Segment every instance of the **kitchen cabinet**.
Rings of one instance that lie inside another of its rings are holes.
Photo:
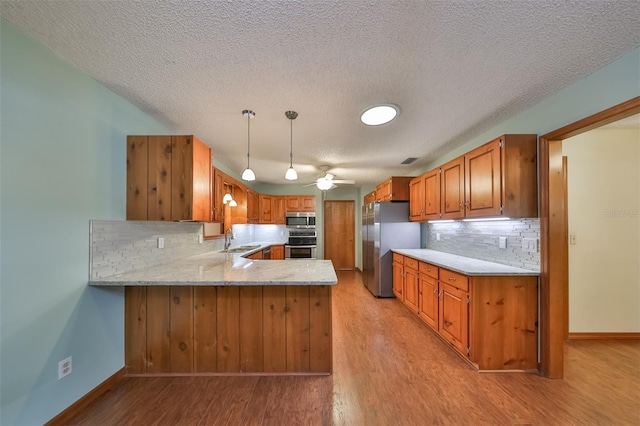
[[[263,258],[263,253],[262,251],[258,251],[258,252],[246,256],[247,259],[258,260],[262,260]]]
[[[285,196],[273,196],[272,203],[274,222],[276,224],[286,224],[285,215],[285,210],[286,212],[285,203]]]
[[[418,313],[419,317],[435,330],[438,331],[439,314],[439,299],[438,272],[439,268],[424,262],[420,262],[419,267],[419,294]]]
[[[440,168],[425,173],[415,178],[410,181],[410,221],[422,221],[434,219],[439,219],[441,210],[440,207],[441,203],[440,196]]]
[[[247,223],[260,223],[260,194],[252,189],[248,188],[246,189],[247,209]]]
[[[375,195],[375,201],[409,201],[409,184],[413,177],[396,176],[392,176],[376,186]]]
[[[375,190],[365,195],[363,199],[363,204],[368,204],[372,203],[376,201],[376,192]]]
[[[404,256],[396,253],[393,253],[392,269],[393,293],[397,299],[404,302]]]
[[[513,218],[538,217],[537,194],[537,136],[532,134],[511,134],[504,135],[465,154],[465,217],[469,218],[478,217],[497,217],[501,216]]]
[[[225,210],[225,205],[222,200],[224,196],[228,189],[225,179],[226,175],[217,169],[213,167],[213,180],[212,203],[212,222],[224,222]]]
[[[266,194],[259,194],[259,223],[264,224],[274,224],[275,222],[273,207],[273,196]]]
[[[271,246],[271,260],[284,260],[284,245],[273,245],[275,246]]]
[[[404,298],[403,300],[406,306],[410,308],[414,313],[418,313],[418,274],[419,262],[416,260],[405,256],[404,261]]]
[[[469,276],[405,256],[393,252],[393,269],[394,291],[402,288],[404,297],[399,299],[420,318],[438,335],[478,370],[535,370],[537,366],[537,276]],[[418,308],[408,301],[414,267],[407,268],[408,259],[418,263]]]
[[[460,219],[464,218],[464,182],[464,157],[462,156],[443,164],[440,168],[441,172],[440,177],[441,188],[440,192],[441,200],[440,206],[442,219]]]
[[[156,136],[144,135],[129,135],[127,139],[127,220],[190,220],[210,222],[212,210],[212,162],[211,149],[193,135]]]
[[[311,195],[302,195],[298,196],[288,195],[285,197],[286,205],[286,212],[315,212],[315,196]]]

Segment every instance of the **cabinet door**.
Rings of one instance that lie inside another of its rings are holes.
[[[379,184],[376,188],[376,201],[389,201],[391,198],[391,180],[387,180]]]
[[[272,196],[273,215],[275,224],[285,224],[285,196]]]
[[[464,217],[464,157],[460,157],[441,166],[441,203],[442,219],[459,219]]]
[[[282,245],[279,245],[275,246],[271,246],[271,260],[284,260],[284,246]]]
[[[302,205],[301,207],[300,197],[296,196],[287,196],[285,197],[286,205],[286,211],[289,212],[297,212],[301,211]]]
[[[301,196],[302,211],[307,212],[315,212],[315,196]]]
[[[213,188],[212,201],[212,212],[213,214],[212,221],[217,222],[224,222],[224,213],[225,209],[222,200],[225,194],[225,175],[221,172],[214,168]]]
[[[438,281],[424,273],[420,273],[419,278],[419,294],[418,315],[432,328],[437,331],[438,329]]]
[[[261,194],[259,196],[259,203],[260,207],[259,211],[260,215],[260,220],[258,221],[262,224],[274,224],[273,207],[273,199],[271,195]]]
[[[422,216],[423,220],[438,219],[440,218],[441,209],[440,188],[440,169],[435,169],[424,174],[422,179],[423,195],[423,212]]]
[[[439,282],[440,293],[439,294],[439,332],[441,336],[455,347],[463,355],[467,356],[468,338],[468,314],[467,293],[443,282]]]
[[[418,270],[412,268],[405,265],[404,272],[404,302],[410,309],[416,313],[418,312]]]
[[[247,188],[247,219],[248,223],[259,223],[259,205],[260,201],[259,198],[260,194],[253,190]]]
[[[409,216],[410,221],[423,221],[424,199],[423,190],[424,186],[423,184],[424,180],[422,175],[411,180],[410,185],[410,218]]]
[[[465,155],[465,205],[466,209],[465,214],[466,217],[476,217],[499,216],[501,213],[500,209],[501,205],[501,184],[500,139],[497,139],[473,150]]]
[[[404,301],[403,295],[404,283],[404,267],[403,263],[394,261],[392,265],[393,273],[393,293],[399,300]]]

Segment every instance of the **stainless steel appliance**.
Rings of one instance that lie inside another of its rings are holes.
[[[362,209],[362,236],[363,280],[364,284],[375,297],[393,297],[393,286],[392,255],[391,248],[403,249],[414,248],[420,248],[420,223],[409,222],[409,202],[376,202],[364,205]]]
[[[285,244],[285,259],[316,259],[317,238],[315,229],[291,229],[289,232],[289,237],[288,244]]]
[[[316,223],[316,219],[315,212],[287,212],[285,216],[286,222],[286,227],[296,229],[315,229]]]

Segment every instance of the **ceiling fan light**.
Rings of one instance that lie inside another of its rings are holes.
[[[299,179],[297,173],[293,167],[291,167],[286,171],[285,175],[285,179],[291,181]]]
[[[397,115],[399,110],[397,106],[390,104],[384,104],[371,107],[364,111],[361,116],[361,120],[363,124],[371,126],[376,126],[380,125],[385,124],[393,120]]]
[[[329,181],[331,180],[323,179],[318,179],[316,183],[318,189],[321,190],[329,190],[333,186],[333,182]]]
[[[246,181],[254,181],[256,178],[255,174],[252,169],[248,168],[246,168],[243,172],[241,178]]]

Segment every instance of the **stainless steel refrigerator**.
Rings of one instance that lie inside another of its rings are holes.
[[[420,224],[415,222],[409,222],[409,202],[377,202],[366,204],[362,208],[362,235],[363,279],[364,284],[375,297],[393,297],[393,290],[392,255],[391,248],[401,249],[420,248]]]

